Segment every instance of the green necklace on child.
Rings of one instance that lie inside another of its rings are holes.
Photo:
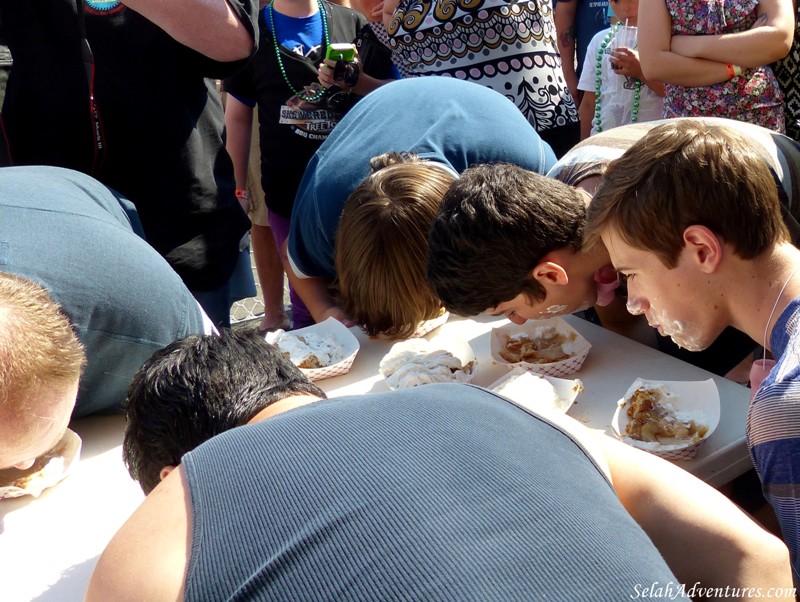
[[[275,28],[274,17],[274,0],[271,0],[268,7],[269,11],[270,23],[273,40],[274,49],[279,69],[286,84],[295,95],[302,100],[308,102],[314,102],[320,99],[326,92],[326,88],[322,87],[312,96],[306,96],[302,91],[298,91],[292,84],[287,75],[281,56],[277,33]],[[321,0],[317,0],[321,19],[324,37],[324,41],[323,54],[329,45],[329,38],[327,22],[324,8]]]
[[[596,133],[602,132],[601,108],[602,60],[603,56],[608,45],[616,35],[620,27],[621,23],[617,22],[611,28],[609,32],[601,43],[596,55],[595,114],[595,118],[594,122]],[[633,104],[631,112],[631,123],[638,122],[638,117],[642,84],[640,78],[635,78],[634,89]]]

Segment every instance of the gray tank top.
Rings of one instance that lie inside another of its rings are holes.
[[[656,549],[618,501],[612,487],[582,447],[563,432],[492,393],[474,386],[429,385],[399,392],[325,400],[219,435],[185,456],[183,462],[191,497],[193,542],[186,584],[186,600],[420,600],[521,600],[622,601],[656,582],[678,584]]]

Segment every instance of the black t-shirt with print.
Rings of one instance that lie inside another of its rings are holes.
[[[222,107],[213,82],[204,78],[221,78],[240,68],[244,62],[218,63],[176,42],[164,31],[134,11],[114,1],[84,0],[84,26],[94,59],[94,91],[99,117],[96,121],[90,112],[88,71],[81,52],[83,38],[75,0],[0,0],[0,34],[11,49],[14,62],[3,107],[3,120],[13,164],[47,164],[75,169],[92,175],[136,204],[149,242],[169,261],[190,288],[202,291],[219,287],[230,277],[237,258],[239,240],[249,225],[235,198],[232,166],[224,147]],[[257,3],[252,0],[229,0],[230,5],[250,31],[256,30]],[[97,125],[103,132],[99,150],[92,137]]]
[[[290,217],[296,191],[309,160],[344,114],[361,97],[341,91],[333,90],[315,102],[306,102],[295,95],[284,80],[276,56],[273,38],[262,10],[259,20],[261,44],[253,60],[242,70],[224,81],[225,90],[236,96],[256,102],[258,107],[262,178],[262,183],[268,209],[284,217]],[[280,47],[281,59],[287,76],[295,89],[302,91],[304,86],[318,82],[318,65],[322,62],[326,49],[323,44],[305,57]],[[366,22],[363,16],[352,10],[323,1],[331,43],[352,43]],[[388,55],[363,66],[364,72],[371,74],[387,73],[391,64]]]

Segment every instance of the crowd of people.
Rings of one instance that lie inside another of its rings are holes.
[[[86,599],[387,599],[621,599],[637,583],[680,581],[712,587],[789,588],[800,581],[800,352],[800,279],[800,117],[796,7],[788,0],[557,0],[353,1],[351,8],[322,0],[65,0],[13,3],[0,0],[0,36],[11,54],[0,119],[0,469],[26,469],[58,443],[72,417],[126,411],[124,462],[148,496],[101,556]],[[770,534],[724,496],[667,462],[590,432],[569,418],[530,414],[489,391],[458,384],[331,400],[262,338],[267,330],[303,327],[332,317],[372,334],[403,339],[446,310],[462,315],[503,314],[515,323],[573,313],[724,376],[754,357],[746,443],[784,541]],[[249,276],[249,239],[267,307],[256,333],[230,331],[230,307]],[[343,43],[355,47],[354,60],[329,54]],[[289,283],[291,307],[283,307],[284,276]]]

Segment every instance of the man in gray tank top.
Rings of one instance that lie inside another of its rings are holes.
[[[701,587],[758,588],[792,588],[788,555],[783,544],[754,523],[723,496],[674,465],[602,436],[595,436],[564,415],[534,415],[490,391],[467,385],[448,384],[384,393],[328,399],[286,386],[286,396],[250,413],[249,423],[216,435],[188,452],[117,534],[100,559],[86,600],[162,599],[365,600],[575,600],[676,599]],[[192,376],[207,371],[207,385],[227,370],[234,380],[249,371],[241,365],[254,353],[237,353],[238,342],[223,338],[195,337],[175,344],[142,370],[176,374],[176,366]],[[277,352],[271,364],[284,361]]]

